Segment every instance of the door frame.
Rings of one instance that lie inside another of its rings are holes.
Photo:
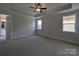
[[[12,16],[11,15],[7,15],[7,17],[6,17],[6,40],[12,40]],[[7,33],[8,30],[9,34]],[[7,26],[7,25],[9,25]],[[10,26],[8,27],[8,26]],[[7,18],[8,17],[8,18]],[[8,23],[9,22],[9,23]],[[9,36],[9,37],[8,36]]]

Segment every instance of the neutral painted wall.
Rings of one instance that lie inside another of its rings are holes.
[[[43,16],[42,19],[43,23],[43,27],[42,30],[37,30],[37,32],[36,33],[40,35],[45,36],[52,38],[56,38],[57,39],[71,42],[79,44],[79,11],[77,10],[73,10],[75,11],[70,11],[68,12],[55,14],[53,16],[52,12],[51,14],[47,13],[49,14]],[[73,15],[71,14],[76,14],[77,15],[76,18],[76,32],[78,33],[67,32],[63,32],[62,29],[62,17],[66,15]],[[78,5],[79,5],[79,4],[78,3]]]
[[[34,33],[35,27],[35,21],[33,17],[26,16],[26,17],[19,15],[14,15],[13,18],[13,37],[17,37],[16,38],[24,36],[32,35]]]
[[[18,12],[11,10],[12,6],[9,4],[10,5],[6,4],[0,4],[0,13],[3,14],[7,14],[12,16],[12,39],[18,38],[26,36],[31,35],[34,33],[35,27],[35,21],[34,17],[27,14],[28,13],[24,14],[22,13],[21,15],[21,12],[16,11]],[[13,8],[14,8],[14,7],[13,6]]]

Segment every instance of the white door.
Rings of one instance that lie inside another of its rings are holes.
[[[6,19],[6,40],[11,40],[12,38],[12,16],[7,16]]]

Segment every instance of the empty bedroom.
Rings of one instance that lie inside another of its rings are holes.
[[[6,15],[6,23],[4,24],[3,25],[1,20],[5,20],[3,17],[4,16],[0,16],[0,34],[1,32],[3,27],[5,30],[5,34],[6,32],[5,38],[1,38],[0,39],[0,56],[79,56],[79,3],[0,3],[0,15]],[[2,35],[0,35],[0,37],[2,37]]]

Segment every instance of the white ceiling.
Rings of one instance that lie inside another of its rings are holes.
[[[30,12],[34,9],[29,8],[34,4],[30,3],[20,3],[16,4],[12,4],[12,6],[15,7],[13,8],[23,12]],[[48,11],[52,11],[50,10],[55,11],[55,9],[58,9],[65,5],[67,5],[67,3],[45,3],[46,7],[47,7]]]
[[[16,12],[24,14],[33,15],[34,13],[32,8],[29,8],[34,4],[32,3],[7,3],[9,4],[6,3],[2,4],[4,3],[1,4],[0,2],[0,7],[3,6],[1,7],[5,7],[7,4],[8,8],[6,6],[7,10],[9,8],[11,8],[11,10]],[[45,4],[47,8],[47,10],[45,11],[50,12],[56,12],[54,11],[60,8],[63,8],[61,7],[67,5],[67,3],[45,3]]]

